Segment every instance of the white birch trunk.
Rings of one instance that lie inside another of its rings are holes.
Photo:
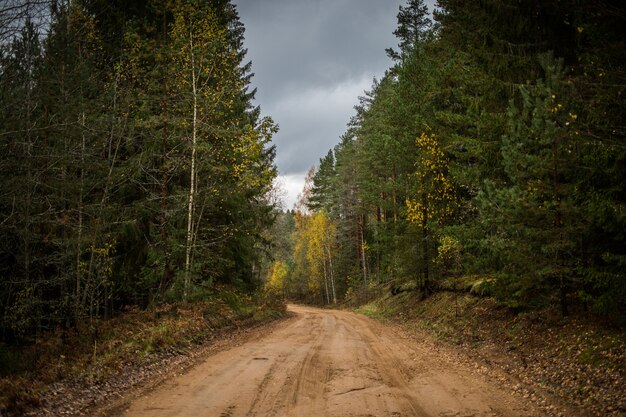
[[[337,300],[335,286],[334,273],[332,261],[332,256],[331,251],[329,246],[327,246],[327,251],[329,263],[329,268],[331,287],[332,294],[333,300],[333,304],[337,304]]]
[[[363,271],[364,285],[367,286],[367,273],[366,256],[365,251],[364,230],[364,216],[362,216],[361,231],[361,252]]]
[[[327,274],[326,263],[322,257],[323,271],[324,279],[326,298],[326,303],[329,304],[330,304],[330,295],[329,291]]]
[[[197,79],[194,59],[193,40],[190,33],[191,74],[192,78],[193,116],[192,125],[191,155],[190,166],[190,183],[188,203],[187,224],[186,254],[185,263],[185,277],[183,299],[187,301],[190,283],[191,265],[191,255],[193,243],[193,236],[194,232],[193,221],[194,201],[196,186],[195,162],[197,146],[197,112],[198,108],[197,87]]]

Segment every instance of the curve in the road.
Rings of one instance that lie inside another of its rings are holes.
[[[295,317],[259,339],[215,354],[183,375],[176,376],[147,395],[131,403],[124,415],[130,417],[185,416],[257,417],[274,416],[346,416],[532,416],[539,415],[530,404],[524,404],[510,394],[492,386],[480,376],[452,364],[437,352],[407,340],[385,326],[366,317],[345,311],[318,309],[300,306],[289,306]]]

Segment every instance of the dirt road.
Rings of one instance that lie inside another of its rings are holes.
[[[437,352],[403,338],[396,332],[366,317],[345,311],[325,310],[299,306],[289,306],[295,317],[259,339],[216,354],[183,375],[176,376],[147,395],[131,403],[124,416],[219,416],[226,417],[249,416],[476,416],[531,416],[540,415],[532,406],[493,386],[470,370],[451,363]]]

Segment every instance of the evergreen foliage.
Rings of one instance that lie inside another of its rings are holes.
[[[624,195],[626,126],[623,98],[626,90],[625,6],[614,0],[595,5],[579,2],[490,0],[486,1],[440,0],[433,14],[434,25],[422,0],[409,0],[398,13],[398,50],[386,50],[395,63],[361,98],[341,142],[324,157],[312,178],[307,209],[297,214],[293,263],[284,285],[304,289],[298,282],[311,271],[313,258],[303,256],[309,250],[311,227],[317,215],[327,216],[337,230],[333,238],[335,275],[339,299],[366,290],[371,282],[416,282],[422,296],[439,287],[439,281],[460,275],[488,277],[489,291],[515,309],[555,304],[566,316],[572,308],[620,317],[626,306]]]
[[[51,24],[41,33],[28,16],[11,21],[22,25],[21,32],[12,32],[11,41],[0,44],[0,135],[2,179],[0,201],[2,243],[0,247],[0,338],[27,342],[42,331],[73,326],[78,322],[110,317],[129,305],[143,307],[164,301],[196,298],[205,288],[227,283],[248,291],[261,286],[260,270],[268,243],[265,234],[275,217],[270,194],[276,174],[271,139],[277,128],[270,118],[260,118],[260,110],[252,105],[255,91],[250,89],[251,65],[245,62],[244,29],[234,5],[228,0],[197,1],[189,0],[135,2],[86,0],[51,2],[48,13]],[[11,28],[2,27],[3,35]]]

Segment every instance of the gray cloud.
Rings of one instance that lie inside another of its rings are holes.
[[[238,10],[246,28],[246,45],[256,73],[257,82],[263,86],[263,98],[290,93],[294,89],[309,85],[329,85],[360,75],[364,71],[374,72],[387,67],[389,63],[384,52],[384,48],[396,43],[392,33],[395,27],[395,17],[400,1],[361,0],[237,0]]]
[[[303,178],[307,169],[318,162],[338,141],[354,111],[358,96],[370,87],[373,77],[380,78],[391,64],[385,53],[385,48],[394,47],[398,42],[392,33],[395,29],[399,5],[404,4],[406,0],[234,0],[246,29],[245,43],[254,71],[253,85],[258,88],[257,101],[265,115],[271,115],[280,126],[280,132],[273,138],[277,148],[276,164],[286,183],[288,208],[295,200],[294,190],[299,176]]]

